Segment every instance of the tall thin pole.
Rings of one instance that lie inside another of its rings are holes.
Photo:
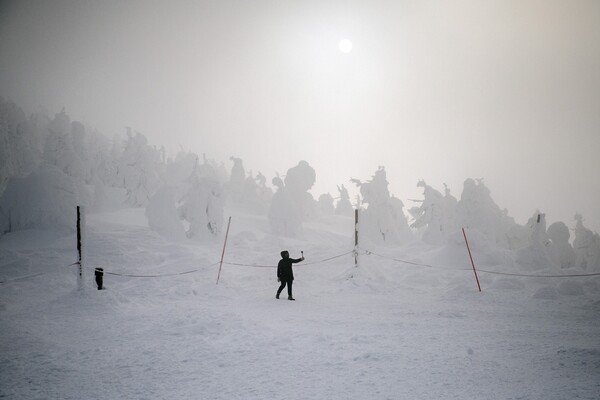
[[[228,220],[228,223],[225,237],[224,244],[222,252],[218,274],[217,280],[216,284],[218,285],[223,262],[228,235],[229,230],[231,221],[231,215]]]
[[[481,292],[481,288],[479,280],[477,274],[470,248],[466,235],[464,228],[462,228],[463,235],[465,240],[473,270],[475,276],[479,291]]]
[[[358,266],[358,228],[359,210],[355,208],[355,245],[354,249],[355,263],[355,267]]]
[[[84,249],[84,231],[85,221],[84,208],[80,206],[77,206],[77,244],[78,258],[77,262],[78,266],[78,289],[82,291],[84,287],[83,282],[83,271],[84,255],[83,257]]]

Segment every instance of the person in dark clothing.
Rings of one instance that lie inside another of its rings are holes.
[[[280,294],[287,284],[288,296],[288,300],[295,300],[292,295],[292,284],[294,279],[292,267],[292,264],[300,262],[304,260],[304,256],[298,259],[290,259],[288,251],[282,251],[281,254],[282,259],[278,262],[277,275],[278,279],[281,283],[276,295],[276,298],[279,299]]]

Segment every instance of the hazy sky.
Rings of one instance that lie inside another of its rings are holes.
[[[262,171],[269,180],[278,172],[282,174],[304,158],[317,170],[316,197],[325,191],[337,196],[336,184],[348,184],[349,177],[368,179],[380,164],[386,167],[391,191],[409,207],[415,204],[407,199],[422,198],[416,183],[420,178],[441,191],[445,182],[459,198],[465,178],[483,178],[497,203],[521,224],[540,207],[550,222],[561,220],[572,226],[574,212],[582,213],[588,226],[600,232],[600,2],[592,0],[416,1],[11,1],[0,1],[0,95],[19,103],[28,113],[42,107],[54,114],[64,106],[71,117],[83,121],[110,136],[130,126],[146,135],[153,144],[164,144],[173,155],[179,146],[230,164],[229,156],[242,157],[247,170]],[[353,41],[353,51],[345,55],[337,49],[342,38]]]

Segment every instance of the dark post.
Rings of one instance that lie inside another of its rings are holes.
[[[84,261],[83,252],[83,227],[85,219],[83,212],[84,212],[83,207],[77,205],[77,240],[78,262],[77,260],[78,268],[78,289],[83,291],[83,265]]]
[[[103,289],[103,268],[98,268],[100,267],[96,268],[95,269],[95,280],[99,291]]]

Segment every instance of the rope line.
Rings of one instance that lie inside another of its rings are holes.
[[[354,253],[354,250],[333,256],[320,260],[312,262],[303,263],[299,265],[294,265],[298,267],[304,266],[320,264],[335,259]],[[258,268],[277,268],[277,265],[271,265],[249,264],[229,262],[223,261],[223,264],[237,266],[242,266]]]
[[[574,274],[557,274],[551,275],[527,274],[493,271],[482,269],[477,269],[478,272],[496,275],[511,276],[533,278],[568,278],[579,277],[600,276],[600,272],[596,273]],[[186,271],[172,273],[145,275],[147,274],[132,274],[103,271],[103,273],[107,275],[137,278],[157,278],[179,276],[191,274],[206,268],[210,268],[219,264],[219,261],[207,266]],[[436,269],[462,271],[470,271],[470,268],[450,268],[400,259],[388,256],[360,247],[357,248],[364,252],[358,254],[369,255],[374,255],[386,259],[410,265]],[[302,264],[297,266],[306,266],[319,264],[343,257],[350,254],[356,254],[355,250],[346,252],[319,260]],[[278,268],[274,265],[249,264],[223,261],[223,264],[237,266],[259,268]],[[0,284],[32,278],[51,273],[50,271],[13,278],[1,280]],[[65,266],[68,267],[81,264],[77,261],[71,264]],[[95,269],[95,267],[88,266],[89,269]]]
[[[596,276],[600,276],[600,273],[578,274],[567,274],[547,275],[525,274],[510,273],[504,272],[489,271],[485,270],[477,269],[477,272],[481,272],[486,273],[498,275],[516,276],[525,277],[550,278],[560,278],[579,277]]]
[[[5,283],[31,278],[47,274],[47,272],[42,272],[40,273],[34,274],[20,277],[9,279],[7,279],[0,281],[0,284]]]
[[[596,276],[600,276],[600,273],[576,274],[560,274],[550,275],[528,274],[511,273],[505,272],[492,271],[476,268],[477,272],[499,275],[512,276],[524,277],[539,278],[564,278],[579,277]],[[471,268],[447,268],[439,267],[427,264],[413,262],[399,259],[379,254],[363,248],[359,248],[364,251],[367,256],[372,254],[377,256],[395,261],[412,265],[417,266],[421,266],[431,268],[442,269],[446,270],[467,271],[471,271]]]
[[[46,272],[42,272],[34,274],[24,276],[15,278],[11,278],[3,280],[0,281],[0,284],[26,279],[48,274],[52,272],[50,271],[44,271]],[[65,266],[65,267],[69,267],[74,265],[78,265],[80,261],[77,261],[73,263]]]
[[[181,272],[150,275],[130,274],[119,273],[106,271],[103,271],[104,274],[118,276],[138,278],[158,278],[185,275],[197,272],[205,268],[209,268],[219,264],[218,262],[212,264],[205,267],[195,269]],[[94,268],[95,267],[90,267],[90,269]]]
[[[395,258],[383,255],[361,247],[358,248],[366,252],[363,254],[370,255],[375,255],[379,257],[389,259],[394,261],[403,263],[415,266],[420,266],[429,268],[442,269],[447,270],[450,268],[445,268],[432,265],[428,264],[414,262]],[[458,270],[468,270],[466,269],[455,269]]]
[[[337,255],[327,258],[317,261],[304,263],[301,265],[299,266],[304,266],[320,264],[325,262],[330,261],[334,259],[340,258],[347,255],[355,253],[354,252],[354,250],[353,250]]]

